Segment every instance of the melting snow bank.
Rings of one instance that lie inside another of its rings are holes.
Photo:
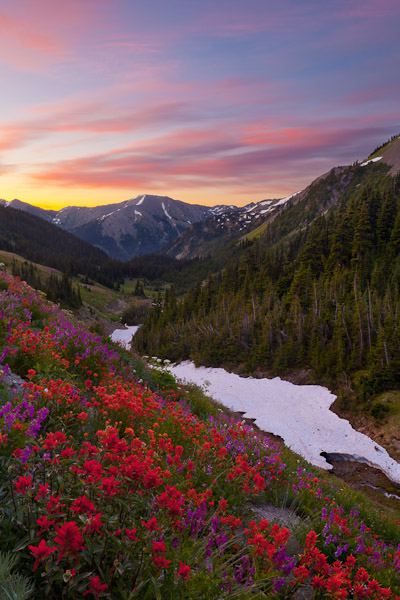
[[[231,410],[245,413],[246,418],[255,419],[255,423],[260,429],[282,437],[286,445],[314,465],[326,469],[333,468],[321,454],[342,454],[348,459],[361,461],[381,470],[392,480],[400,484],[400,464],[393,460],[385,449],[363,434],[353,429],[348,421],[339,417],[329,409],[336,397],[326,388],[314,385],[298,386],[279,378],[269,379],[244,378],[220,368],[197,367],[189,361],[174,365],[169,369],[175,377],[207,388],[207,394]]]
[[[116,342],[120,342],[125,348],[130,349],[131,342],[132,338],[136,333],[141,326],[142,325],[136,325],[132,326],[128,326],[124,329],[116,329],[112,332],[111,337],[112,341]]]
[[[380,156],[372,159],[367,160],[360,164],[361,167],[368,165],[368,164],[376,162],[382,159],[384,157]]]

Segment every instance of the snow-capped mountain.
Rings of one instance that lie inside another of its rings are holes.
[[[17,200],[10,201],[9,205],[15,208],[29,212],[41,217],[106,251],[111,257],[126,260],[134,256],[154,252],[164,245],[180,235],[187,228],[196,223],[221,210],[221,207],[210,207],[185,203],[166,196],[159,196],[143,194],[130,199],[121,203],[92,207],[81,207],[69,206],[57,211],[47,211]]]
[[[226,245],[237,240],[245,239],[248,234],[257,235],[257,231],[262,228],[284,209],[297,203],[304,197],[306,191],[300,191],[281,199],[271,199],[263,200],[257,203],[251,203],[243,207],[227,206],[213,207],[207,219],[200,221],[184,231],[181,235],[164,246],[161,251],[178,259],[195,258],[202,258],[215,252]]]
[[[41,209],[19,200],[9,202],[1,201],[5,205],[34,214],[60,227],[107,252],[111,257],[126,260],[135,256],[158,251],[162,248],[168,248],[168,253],[172,254],[175,240],[181,240],[181,236],[185,231],[194,227],[195,232],[202,232],[201,237],[207,236],[211,228],[213,238],[222,234],[221,241],[228,235],[245,234],[261,223],[289,201],[292,197],[276,200],[264,200],[258,203],[251,203],[244,207],[217,205],[213,207],[190,204],[164,196],[142,194],[121,203],[90,207],[67,206],[58,211]],[[177,256],[185,253],[175,252]],[[199,226],[204,222],[204,227]]]

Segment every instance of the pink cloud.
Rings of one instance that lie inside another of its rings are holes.
[[[102,17],[107,4],[104,0],[87,0],[83,3],[79,0],[70,0],[65,3],[48,0],[21,0],[10,4],[0,12],[0,38],[2,46],[1,60],[23,70],[28,70],[44,64],[72,58],[74,45],[88,30],[89,23],[93,24]]]
[[[366,103],[385,100],[396,99],[400,97],[400,84],[397,83],[389,86],[378,86],[374,88],[368,88],[345,95],[342,99],[343,104],[347,106],[356,105],[361,105]]]
[[[351,0],[343,4],[343,8],[338,9],[336,12],[337,16],[344,19],[352,18],[357,19],[377,19],[398,16],[400,15],[400,6],[398,0],[386,0],[383,2],[376,2],[376,0]]]
[[[146,129],[157,128],[165,124],[169,126],[191,121],[195,116],[190,106],[183,102],[162,103],[130,109],[108,106],[98,103],[77,102],[69,106],[67,104],[46,117],[42,116],[45,110],[37,111],[39,118],[12,123],[6,123],[0,124],[0,152],[24,146],[32,140],[46,139],[53,134],[65,133],[88,134],[113,134],[133,132]]]
[[[205,130],[185,129],[142,142],[133,147],[122,148],[106,154],[101,154],[71,161],[62,161],[30,175],[32,180],[40,184],[49,183],[66,186],[88,188],[110,187],[115,188],[166,189],[178,186],[189,189],[200,185],[207,186],[248,189],[250,185],[267,190],[269,181],[276,180],[278,176],[284,181],[296,175],[299,180],[312,179],[331,167],[351,162],[368,154],[369,146],[358,156],[354,156],[355,139],[361,148],[382,130],[378,127],[337,127],[333,129],[320,130],[316,124],[316,128],[287,128],[267,134],[262,139],[246,132],[232,131],[228,134],[210,129]]]

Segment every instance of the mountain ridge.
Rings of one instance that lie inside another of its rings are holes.
[[[1,202],[6,206],[34,214],[62,228],[92,244],[103,249],[109,256],[123,260],[128,260],[135,256],[154,252],[174,238],[179,236],[186,228],[210,215],[219,213],[225,209],[220,205],[209,207],[204,205],[190,204],[164,196],[141,194],[123,202],[92,207],[82,207],[68,206],[57,211],[41,209],[19,200],[8,202]]]

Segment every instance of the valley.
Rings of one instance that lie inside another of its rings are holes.
[[[180,497],[182,507],[195,492],[191,487],[184,493],[167,483],[172,476],[181,491],[190,483],[231,507],[230,518],[250,525],[255,514],[275,520],[275,532],[289,522],[291,543],[285,547],[289,561],[298,561],[279,580],[288,597],[309,597],[302,580],[296,578],[312,535],[326,559],[357,555],[358,573],[362,563],[377,577],[378,598],[385,597],[384,585],[397,590],[393,553],[380,550],[400,543],[397,524],[400,498],[398,414],[400,414],[398,314],[400,314],[400,176],[389,173],[389,166],[375,160],[334,169],[300,192],[278,201],[262,201],[243,210],[228,207],[176,233],[158,254],[136,256],[123,262],[20,207],[0,206],[4,346],[0,393],[4,399],[2,412],[13,411],[13,403],[28,402],[34,392],[44,404],[38,413],[47,437],[41,435],[36,448],[69,431],[72,447],[85,445],[94,452],[97,435],[127,449],[123,460],[136,461],[139,444],[147,465],[156,457],[159,466],[145,474],[143,490],[120,478],[139,509],[122,518],[137,531],[142,515],[163,520],[161,509],[166,498]],[[6,416],[0,440],[0,458],[36,463],[29,446],[20,451],[18,432],[24,429],[25,412],[11,431]],[[103,513],[108,515],[108,540],[115,540],[121,533],[114,530],[117,491],[107,495],[118,469],[103,462],[109,476],[102,480],[99,497],[90,492]],[[375,555],[382,557],[387,568],[363,561],[363,524],[358,532],[360,510],[376,538]],[[193,589],[199,590],[200,578],[208,580],[205,600],[215,577],[190,560],[194,552],[193,535],[181,562],[193,572]],[[333,506],[334,523],[344,514],[357,536],[345,528],[333,543],[326,523],[326,504]],[[80,588],[90,590],[83,563],[96,560],[97,545],[91,546],[83,529],[82,542],[87,548],[81,558]],[[69,471],[62,470],[63,488],[57,488],[72,512],[81,500],[67,500],[75,494]],[[189,435],[179,433],[183,419],[209,432],[197,441],[192,428]],[[166,436],[170,435],[179,453],[160,458]],[[24,493],[14,508],[10,492],[4,492],[10,511],[26,510]],[[164,486],[155,513],[151,508],[152,486]],[[163,521],[164,540],[171,539],[170,509]],[[136,198],[134,212],[151,203],[146,194]],[[30,509],[42,514],[40,491]],[[25,481],[22,474],[13,482],[18,495]],[[171,219],[172,207],[160,201],[165,218]],[[136,438],[134,455],[129,453],[128,435]],[[147,589],[149,564],[143,570],[142,588]],[[210,452],[209,441],[218,439],[217,454]],[[227,461],[233,463],[229,474],[219,470]],[[155,431],[163,431],[155,455]],[[48,563],[54,574],[62,557]],[[158,577],[160,589],[168,589],[168,581]],[[298,591],[295,596],[289,591],[294,577]],[[122,587],[127,586],[123,569],[119,576]],[[129,553],[130,569],[139,567]],[[236,490],[236,477],[245,477]]]
[[[400,600],[400,204],[399,55],[400,3],[348,0],[164,2],[19,0],[3,2],[0,9],[2,90],[0,124],[0,600]]]

